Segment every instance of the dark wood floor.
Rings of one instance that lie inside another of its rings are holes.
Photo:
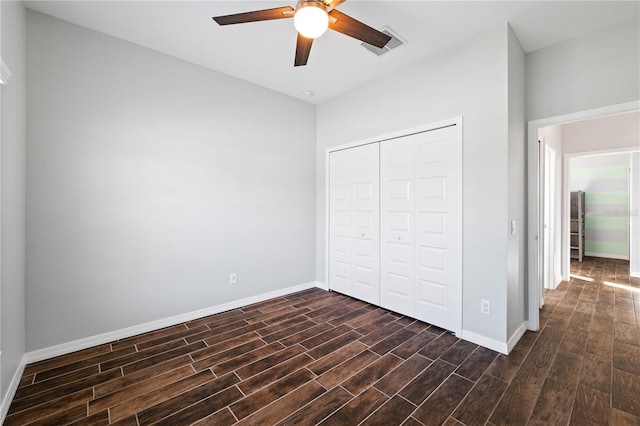
[[[572,279],[546,295],[546,305],[541,311],[542,332],[527,332],[508,357],[456,338],[440,329],[334,293],[312,289],[27,366],[4,425],[49,424],[188,425],[274,424],[417,425],[516,425],[533,424],[558,425],[640,425],[640,292],[609,286],[606,281],[639,287],[638,280],[628,278],[628,262],[589,259],[572,265],[573,272],[590,280]]]

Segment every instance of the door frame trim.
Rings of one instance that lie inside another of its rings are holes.
[[[538,132],[540,128],[610,115],[640,110],[640,100],[587,110],[551,117],[529,121],[527,128],[527,168],[528,172],[527,199],[527,312],[527,329],[533,331],[539,331],[539,310],[541,270],[539,261],[541,254],[542,245],[538,244],[540,232],[540,219],[539,215],[540,203],[540,189],[538,185],[539,179]]]

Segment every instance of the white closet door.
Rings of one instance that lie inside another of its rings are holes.
[[[353,250],[351,238],[352,232],[352,214],[351,159],[348,151],[344,150],[331,153],[330,158],[329,178],[330,186],[330,217],[329,244],[330,248],[329,255],[329,287],[333,290],[346,294],[350,293],[352,276],[351,265]]]
[[[414,213],[414,159],[414,144],[412,135],[398,139],[381,142],[380,147],[380,155],[381,167],[380,173],[381,191],[381,284],[380,306],[410,316],[414,316]]]
[[[329,203],[330,216],[329,265],[329,288],[374,304],[379,304],[379,147],[376,143],[331,153],[329,163],[330,198]]]
[[[456,332],[461,329],[462,288],[461,205],[461,174],[462,158],[460,132],[455,126],[430,132],[426,132],[415,135],[415,237],[416,275],[415,318]]]
[[[380,154],[381,168],[381,306],[444,328],[458,332],[461,327],[461,184],[461,143],[460,128],[449,127],[382,142]]]

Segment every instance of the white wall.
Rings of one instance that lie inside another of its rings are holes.
[[[620,149],[640,149],[640,112],[627,113],[612,115],[594,119],[579,121],[572,123],[562,125],[562,132],[563,150],[565,154],[584,153],[589,152]]]
[[[329,147],[357,141],[457,116],[463,117],[463,330],[500,342],[506,342],[507,293],[508,177],[508,161],[507,26],[505,25],[460,45],[419,61],[413,65],[373,81],[318,106],[317,183],[318,194],[317,279],[324,282],[325,248],[324,240],[325,206],[325,149]],[[480,314],[480,299],[489,299],[492,303],[492,312],[490,316]]]
[[[296,285],[314,280],[315,163],[315,106],[230,77],[29,10],[27,17],[28,144],[27,193],[27,350],[34,350]],[[238,272],[238,284],[229,285],[229,272]]]
[[[26,94],[25,77],[25,17],[22,2],[2,2],[0,4],[1,12],[1,47],[0,54],[12,73],[9,84],[1,86],[1,177],[1,230],[1,280],[0,309],[1,335],[0,348],[2,352],[1,365],[1,401],[7,396],[7,390],[16,373],[25,351],[25,129],[26,115],[25,98]]]
[[[512,234],[509,227],[507,242],[507,275],[507,338],[513,336],[525,321],[526,305],[526,274],[526,228],[525,224],[526,184],[525,156],[526,150],[525,131],[525,53],[510,27],[508,33],[508,219],[516,222],[516,233]]]
[[[527,115],[529,120],[545,118],[638,100],[640,96],[640,41],[639,19],[636,17],[572,39],[527,54]]]

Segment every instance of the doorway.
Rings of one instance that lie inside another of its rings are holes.
[[[551,190],[545,191],[545,182],[553,181],[544,166],[547,155],[551,155],[551,151],[544,149],[540,141],[540,129],[590,120],[616,116],[640,111],[640,101],[627,103],[544,119],[528,122],[528,267],[527,278],[528,282],[527,305],[528,314],[527,329],[535,331],[540,327],[539,310],[544,301],[543,297],[546,283],[553,282],[550,271],[554,265],[552,244],[553,238],[550,234],[545,238],[546,229],[553,220],[550,213],[546,219],[544,214],[551,212],[544,207],[552,205]],[[562,220],[555,220],[557,230],[556,234],[562,237],[560,248],[560,272],[562,280],[567,280],[569,276],[569,264],[568,241],[564,240],[570,225],[564,220],[568,213],[568,195],[558,202],[558,185],[556,185],[555,212],[562,211]],[[555,160],[556,174],[567,170],[567,156],[563,162]],[[559,180],[564,188],[568,187],[568,174],[563,172],[563,178]],[[631,147],[638,147],[638,139],[635,135],[635,141],[631,143]],[[611,138],[600,138],[607,144]],[[545,240],[550,244],[545,251]],[[599,148],[592,148],[593,152]]]
[[[582,255],[592,257],[630,261],[630,243],[631,239],[630,218],[630,198],[632,191],[630,185],[630,172],[632,168],[633,151],[619,152],[603,152],[599,151],[581,154],[567,154],[568,160],[568,192],[583,191],[584,196],[585,242]],[[570,259],[564,259],[568,271]],[[567,216],[563,220],[570,220]],[[572,259],[576,253],[572,253]]]

